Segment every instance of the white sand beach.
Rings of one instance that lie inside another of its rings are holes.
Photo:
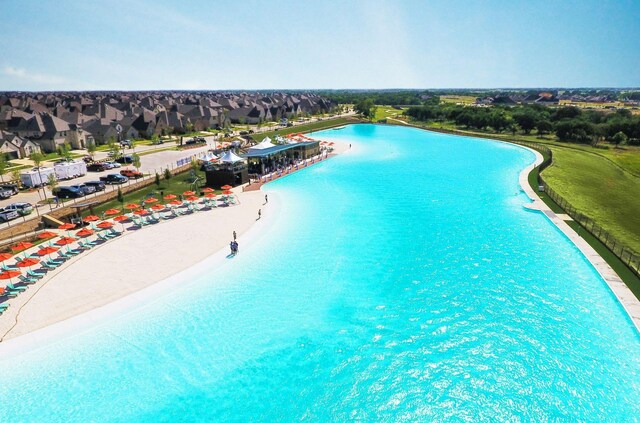
[[[123,235],[73,258],[9,302],[10,306],[0,318],[0,337],[4,342],[100,308],[150,287],[197,264],[214,255],[223,252],[222,258],[229,251],[229,243],[233,238],[233,231],[236,231],[241,248],[246,240],[242,236],[255,225],[254,233],[269,224],[271,213],[276,213],[277,204],[273,201],[265,205],[265,193],[260,190],[242,192],[242,187],[235,187],[234,191],[239,204],[228,207],[221,207],[166,221],[134,231],[124,231]],[[334,153],[341,153],[349,148],[347,144],[336,143]],[[262,219],[257,220],[259,208],[262,212]]]

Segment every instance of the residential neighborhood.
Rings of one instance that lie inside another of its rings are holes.
[[[276,93],[166,92],[54,92],[50,93],[0,93],[0,150],[13,158],[23,158],[35,151],[46,153],[54,152],[66,142],[74,149],[85,149],[89,143],[106,144],[109,140],[136,139],[214,129],[222,129],[232,124],[256,124],[330,111],[338,105],[314,93]]]

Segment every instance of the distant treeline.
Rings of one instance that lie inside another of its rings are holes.
[[[407,106],[412,105],[421,105],[435,97],[449,95],[479,97],[494,97],[516,95],[528,96],[537,94],[544,91],[557,94],[561,91],[564,96],[578,95],[583,96],[598,96],[611,99],[619,99],[640,100],[640,91],[635,90],[589,89],[570,89],[566,90],[550,89],[497,90],[449,89],[442,89],[420,90],[404,89],[406,90],[319,90],[314,93],[340,104],[355,104],[366,99],[371,99],[375,105]]]
[[[513,107],[469,107],[447,104],[434,104],[430,105],[411,107],[405,111],[406,115],[418,121],[451,121],[458,125],[477,130],[492,130],[499,133],[506,131],[516,132],[521,131],[525,134],[529,134],[535,130],[540,135],[555,133],[559,140],[584,143],[596,143],[602,139],[616,144],[625,143],[636,145],[640,145],[640,116],[633,116],[629,110],[619,110],[613,113],[607,113],[599,111],[584,111],[575,107],[567,107],[551,108],[539,105],[525,105]]]
[[[372,100],[375,105],[405,106],[410,105],[421,105],[433,95],[428,91],[405,90],[395,91],[346,91],[320,91],[316,93],[321,96],[340,104],[355,104],[364,100]]]

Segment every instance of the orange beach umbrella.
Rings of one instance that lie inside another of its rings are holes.
[[[120,214],[120,211],[117,209],[113,209],[113,208],[105,211],[104,214],[106,216],[111,216]]]
[[[49,231],[47,231],[40,233],[38,236],[39,239],[47,239],[52,238],[57,236],[57,234]]]
[[[17,263],[16,266],[21,268],[26,267],[30,267],[39,263],[41,261],[38,259],[29,257]]]
[[[194,191],[186,191],[182,194],[185,196],[192,196],[196,194]]]
[[[7,253],[0,253],[0,261],[5,261],[10,259],[13,258],[13,254]]]
[[[91,222],[96,221],[100,219],[99,216],[93,215],[89,215],[82,220],[85,222]]]
[[[233,187],[227,184],[227,185],[222,186],[221,189],[224,190],[229,190],[233,188]]]
[[[84,228],[75,233],[77,234],[75,235],[82,237],[86,237],[91,235],[95,232],[93,230],[86,228]]]
[[[144,201],[146,204],[150,204],[158,202],[158,199],[153,197],[151,197],[144,200]]]
[[[209,187],[207,187],[202,189],[202,192],[207,193],[211,193],[215,192],[215,190]]]
[[[234,193],[230,190],[225,190],[224,189],[223,194],[227,195],[231,195]]]
[[[182,201],[178,200],[174,200],[169,203],[168,204],[176,206],[179,206],[183,204]]]
[[[137,210],[133,213],[140,216],[145,215],[147,215],[149,213],[148,211],[144,209],[139,209],[141,210]]]
[[[123,215],[121,215],[116,217],[112,220],[119,222],[122,222],[128,220],[129,220],[129,216]]]
[[[58,229],[63,230],[68,230],[73,229],[77,226],[75,224],[68,223],[58,226]]]
[[[126,205],[123,207],[129,210],[135,210],[139,208],[140,208],[140,206],[139,204],[131,203]]]
[[[33,246],[35,244],[28,242],[20,242],[10,248],[14,251],[20,251],[25,250]]]
[[[104,221],[96,225],[98,228],[103,229],[107,229],[113,227],[113,223],[106,221]]]
[[[161,204],[157,204],[150,207],[152,210],[156,210],[156,211],[165,209],[165,206]]]
[[[172,194],[168,194],[163,197],[166,200],[174,200],[178,197],[176,195]]]
[[[190,196],[186,198],[187,201],[194,202],[199,200],[199,197],[195,196]]]
[[[216,194],[214,193],[207,193],[205,196],[205,198],[215,198],[216,196]]]
[[[10,279],[14,277],[16,277],[22,274],[21,271],[15,270],[7,270],[1,273],[0,274],[0,279]]]
[[[61,246],[71,244],[76,241],[76,238],[70,237],[63,237],[54,244]]]
[[[50,254],[59,250],[59,248],[51,246],[47,246],[49,247],[45,247],[39,250],[37,253],[40,256],[42,256]]]

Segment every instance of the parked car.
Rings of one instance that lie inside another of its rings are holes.
[[[94,187],[95,189],[95,191],[101,191],[105,190],[105,183],[101,181],[89,181],[84,183],[85,185]]]
[[[120,171],[120,174],[129,178],[133,178],[135,179],[140,178],[144,176],[143,173],[132,169],[124,169]]]
[[[133,148],[133,142],[131,140],[127,139],[120,141],[120,145],[123,147]]]
[[[109,161],[107,162],[103,162],[103,164],[107,166],[107,169],[121,168],[121,164],[117,162],[113,161]]]
[[[89,163],[93,162],[93,157],[91,155],[87,155],[82,158],[82,159],[85,163],[89,164]]]
[[[74,186],[66,186],[64,187],[58,187],[54,195],[58,198],[75,198],[84,197],[85,195],[84,191]]]
[[[0,188],[0,199],[6,199],[11,197],[12,196],[12,192],[9,190]]]
[[[5,207],[5,210],[15,210],[19,215],[24,216],[25,216],[33,212],[34,209],[32,204],[27,202],[15,202],[17,203],[12,203]]]
[[[80,184],[76,185],[72,185],[71,187],[74,188],[76,188],[82,191],[86,195],[90,194],[95,193],[96,190],[95,187],[84,184]]]
[[[126,155],[124,156],[118,157],[115,161],[122,164],[129,164],[133,163],[133,159],[132,156],[128,155]]]
[[[88,171],[97,172],[101,172],[105,170],[107,170],[107,165],[106,167],[104,163],[93,163],[89,165],[88,165],[87,169]]]
[[[7,222],[14,219],[18,218],[20,216],[18,212],[17,211],[5,208],[0,208],[0,222]]]
[[[10,195],[14,195],[18,194],[19,190],[18,185],[16,184],[1,184],[0,187],[0,189],[8,190],[11,191],[12,194]]]
[[[122,184],[127,182],[129,178],[125,176],[118,174],[111,174],[104,176],[100,177],[100,181],[104,182],[106,184]]]

